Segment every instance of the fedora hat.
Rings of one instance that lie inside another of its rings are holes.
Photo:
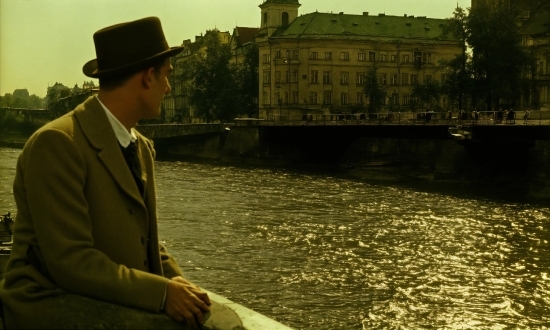
[[[184,47],[169,47],[166,41],[162,28],[160,20],[156,17],[149,17],[138,20],[119,24],[107,27],[95,32],[93,36],[97,58],[87,62],[83,67],[83,73],[89,77],[96,78],[118,74],[129,73],[142,69],[160,59],[173,56],[183,51]]]

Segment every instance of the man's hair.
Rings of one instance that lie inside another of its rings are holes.
[[[99,85],[100,89],[107,90],[112,90],[117,88],[123,85],[135,74],[146,69],[154,68],[155,75],[158,79],[161,68],[164,64],[167,57],[163,57],[145,65],[142,65],[137,68],[134,68],[133,70],[115,74],[113,75],[107,75],[99,78]]]

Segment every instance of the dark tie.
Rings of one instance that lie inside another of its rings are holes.
[[[127,148],[121,147],[122,153],[135,181],[139,191],[142,197],[143,196],[144,190],[143,183],[141,179],[141,167],[138,155],[137,154],[137,142],[131,142]]]

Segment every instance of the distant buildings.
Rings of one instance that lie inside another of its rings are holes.
[[[50,112],[51,117],[55,118],[60,116],[75,108],[80,103],[84,101],[89,96],[97,92],[98,90],[92,80],[83,82],[82,88],[76,84],[72,89],[62,84],[57,82],[52,86],[48,87],[46,99],[46,107]]]
[[[24,100],[30,99],[29,98],[29,93],[27,89],[17,89],[15,90],[14,90],[13,94],[12,94],[14,98],[20,98]]]

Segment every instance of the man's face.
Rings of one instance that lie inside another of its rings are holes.
[[[171,89],[168,78],[173,70],[172,66],[170,62],[170,58],[166,58],[162,67],[151,76],[151,89],[149,95],[148,105],[146,111],[147,112],[143,114],[143,118],[150,119],[156,118],[160,115],[162,102],[166,94],[170,93]]]

